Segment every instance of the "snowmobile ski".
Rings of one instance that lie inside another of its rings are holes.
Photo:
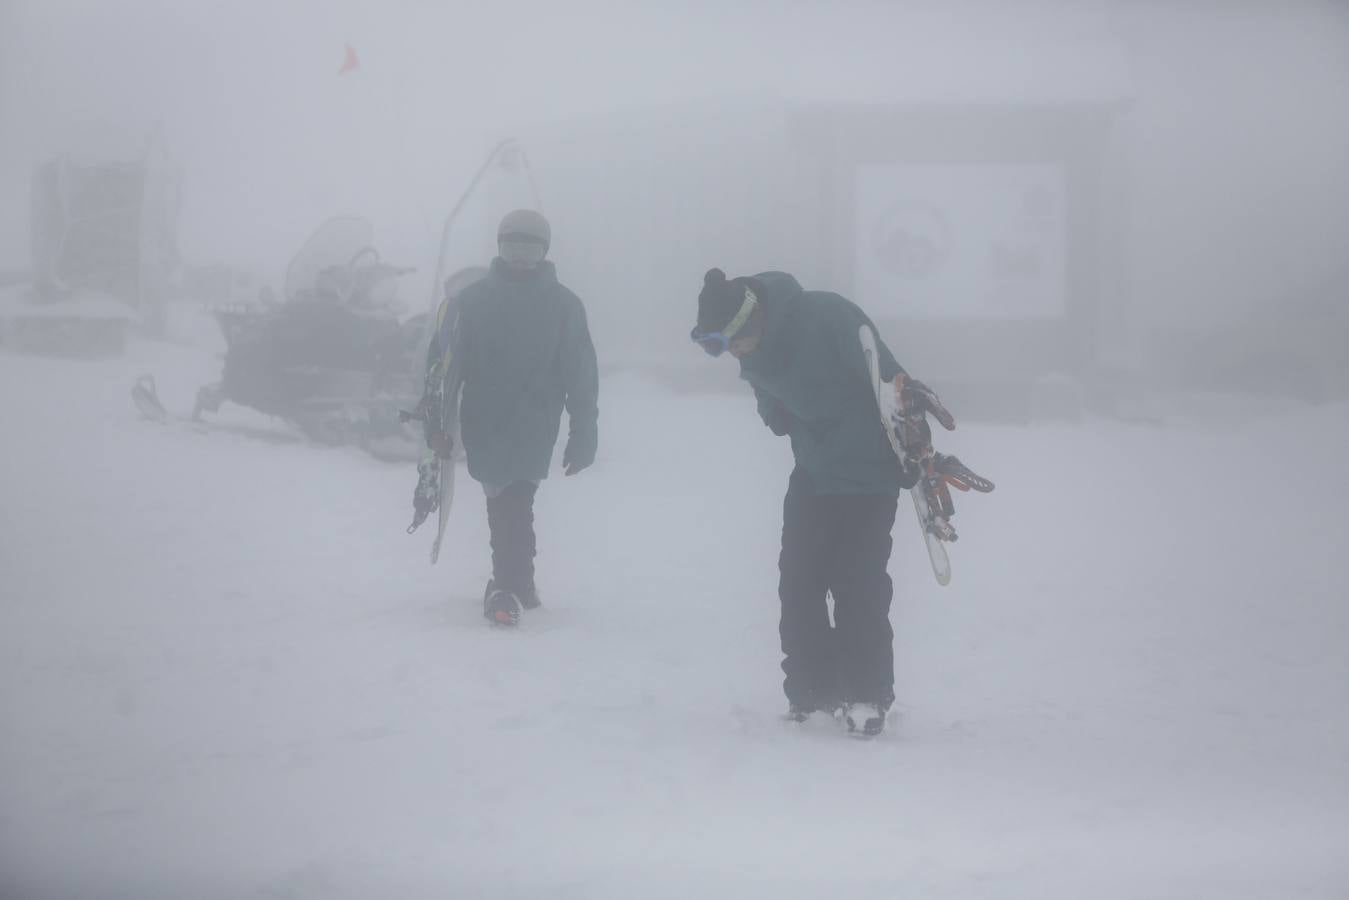
[[[160,422],[168,422],[172,417],[159,399],[155,381],[152,375],[146,374],[138,377],[132,388],[131,394],[134,403],[145,418]]]
[[[209,421],[195,416],[190,417],[175,413],[164,406],[157,393],[156,381],[152,375],[145,374],[138,377],[131,390],[132,401],[143,417],[155,423],[180,427],[201,434],[216,432],[235,434],[276,444],[295,444],[303,441],[299,435],[258,427]]]

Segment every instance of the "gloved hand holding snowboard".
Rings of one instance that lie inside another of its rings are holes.
[[[958,537],[948,521],[955,512],[950,490],[951,485],[962,491],[974,490],[987,493],[993,490],[995,484],[970,470],[957,457],[938,453],[932,446],[932,433],[926,417],[930,414],[948,431],[955,430],[955,419],[933,390],[922,382],[901,372],[893,380],[893,391],[881,391],[882,411],[904,452],[901,464],[905,487],[916,487],[920,481],[929,507],[937,516],[934,520],[935,532],[940,539],[953,542]]]

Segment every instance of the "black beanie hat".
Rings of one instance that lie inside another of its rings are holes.
[[[699,295],[698,302],[697,329],[705,333],[718,332],[725,328],[734,318],[744,303],[749,280],[745,278],[728,279],[723,271],[718,268],[712,268],[705,273],[703,287]]]

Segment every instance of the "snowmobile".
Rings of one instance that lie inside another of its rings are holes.
[[[295,425],[312,441],[329,445],[358,444],[376,455],[410,459],[417,457],[420,437],[399,419],[398,410],[416,402],[422,387],[422,360],[430,317],[425,314],[399,321],[398,278],[415,270],[386,263],[372,244],[373,227],[364,219],[343,217],[331,219],[313,234],[287,268],[283,300],[213,310],[227,344],[221,381],[200,388],[191,418],[198,422],[228,401],[276,416]],[[169,418],[155,394],[153,379],[143,378],[132,393],[138,407],[153,419]]]

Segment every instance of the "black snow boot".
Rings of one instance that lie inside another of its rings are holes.
[[[790,702],[788,710],[784,717],[788,721],[798,723],[804,722],[813,714],[818,713],[837,718],[840,712],[840,705],[826,702],[814,702],[810,703]]]
[[[493,589],[490,584],[484,602],[484,616],[495,625],[505,627],[515,627],[519,622],[521,607],[520,602],[516,595],[508,591]]]
[[[532,584],[525,590],[512,591],[523,609],[530,610],[539,608],[542,604],[536,587]],[[484,604],[496,588],[495,579],[489,579],[484,595]]]
[[[542,605],[536,587],[530,585],[528,589],[517,593],[516,595],[522,607],[527,610],[537,609]]]
[[[882,705],[871,703],[850,703],[845,707],[843,717],[849,733],[859,737],[874,737],[880,735],[884,730],[886,720],[887,710]]]

